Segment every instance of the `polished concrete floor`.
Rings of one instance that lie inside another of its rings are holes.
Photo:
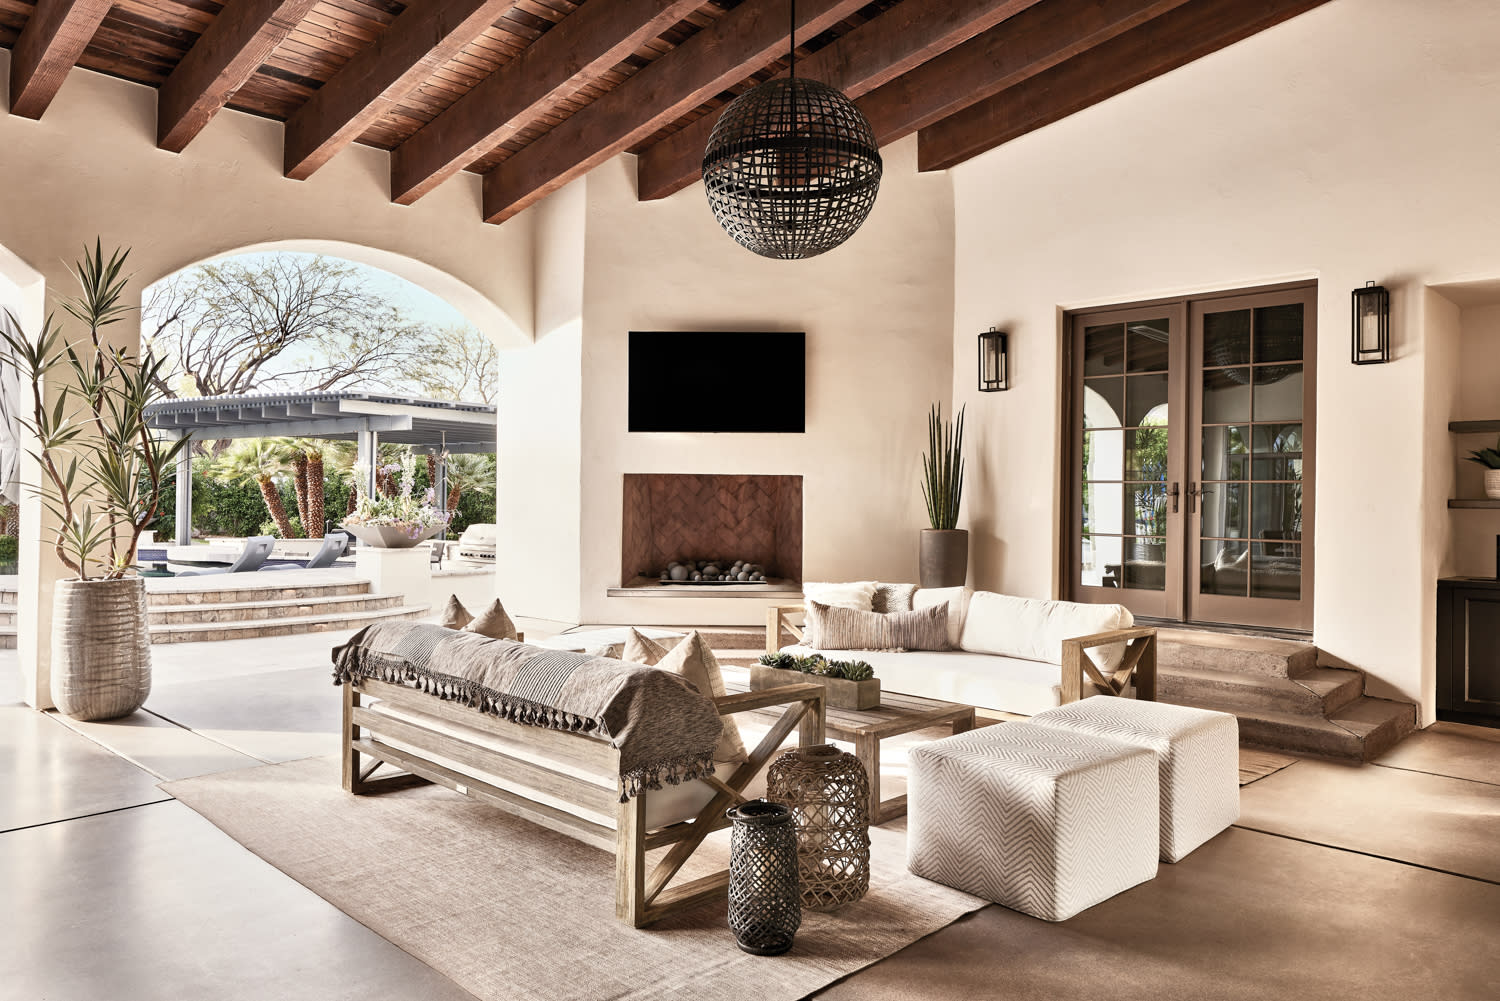
[[[328,672],[328,649],[343,637],[322,635],[155,647],[155,684],[148,711],[108,724],[73,724],[20,706],[14,651],[0,651],[0,897],[0,997],[8,1001],[112,1001],[246,999],[459,999],[468,994],[254,856],[155,787],[158,780],[334,752],[339,708]],[[1242,823],[1146,883],[1061,924],[1047,924],[998,907],[988,907],[822,992],[824,999],[871,1001],[959,997],[1023,999],[1291,999],[1494,1000],[1500,988],[1500,732],[1440,725],[1412,737],[1378,763],[1356,768],[1302,760],[1242,789]]]

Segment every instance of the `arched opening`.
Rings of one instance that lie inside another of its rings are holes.
[[[20,371],[12,364],[0,365],[0,617],[10,620],[0,627],[0,644],[13,647],[15,643],[13,596],[19,591],[16,579],[19,574],[22,500],[21,477],[25,453],[24,434],[20,419],[27,400],[21,381]],[[44,283],[41,274],[0,245],[0,330],[13,337],[34,331],[42,318]]]

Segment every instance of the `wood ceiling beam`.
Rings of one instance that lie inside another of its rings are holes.
[[[1040,0],[905,0],[894,8],[861,25],[798,63],[798,75],[826,82],[854,100],[1037,4]],[[718,113],[707,115],[644,151],[638,163],[638,190],[641,201],[666,197],[700,179],[703,154]]]
[[[662,34],[699,6],[702,0],[596,0],[566,17],[480,83],[396,149],[392,156],[392,201],[411,204],[509,138],[558,101],[600,77],[652,39]]]
[[[408,6],[370,45],[361,50],[287,120],[283,171],[288,178],[304,180],[357,138],[445,64],[457,57],[463,48],[517,5],[516,0],[430,0]]]
[[[947,169],[1016,138],[1061,119],[1318,6],[1328,0],[1194,0],[1080,54],[919,131],[918,169],[924,171]]]
[[[309,12],[317,0],[230,0],[181,60],[160,88],[158,103],[158,147],[173,152],[181,152]]]
[[[111,6],[111,0],[39,0],[17,39],[11,52],[9,89],[11,114],[32,119],[40,119],[62,85],[68,73],[82,55]]]
[[[483,186],[483,216],[490,223],[502,222],[725,90],[767,66],[782,54],[788,40],[787,4],[781,0],[748,0],[586,107],[485,175]],[[796,7],[799,37],[814,37],[865,6],[861,0],[805,0]]]
[[[1005,90],[1185,4],[1189,0],[1048,0],[867,94],[856,103],[869,120],[880,145],[892,143]]]

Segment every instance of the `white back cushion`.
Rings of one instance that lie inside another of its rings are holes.
[[[1061,644],[1063,640],[1124,628],[1133,624],[1133,616],[1124,606],[1091,604],[1023,598],[982,591],[972,594],[959,644],[962,650],[1061,664]],[[1090,652],[1094,660],[1104,669],[1113,670],[1123,656],[1124,644],[1114,644]]]
[[[835,583],[806,582],[803,586],[803,594],[806,599],[830,606],[866,611],[872,611],[872,603],[877,584],[873,581],[860,581],[862,582]]]
[[[913,594],[912,610],[922,610],[945,602],[948,606],[948,634],[950,646],[956,649],[960,647],[960,643],[973,591],[966,586],[944,588],[920,588]]]

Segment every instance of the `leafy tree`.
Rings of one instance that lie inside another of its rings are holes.
[[[497,395],[499,352],[494,343],[471,327],[461,326],[446,326],[429,331],[424,351],[406,377],[424,397],[447,400],[493,404]]]

